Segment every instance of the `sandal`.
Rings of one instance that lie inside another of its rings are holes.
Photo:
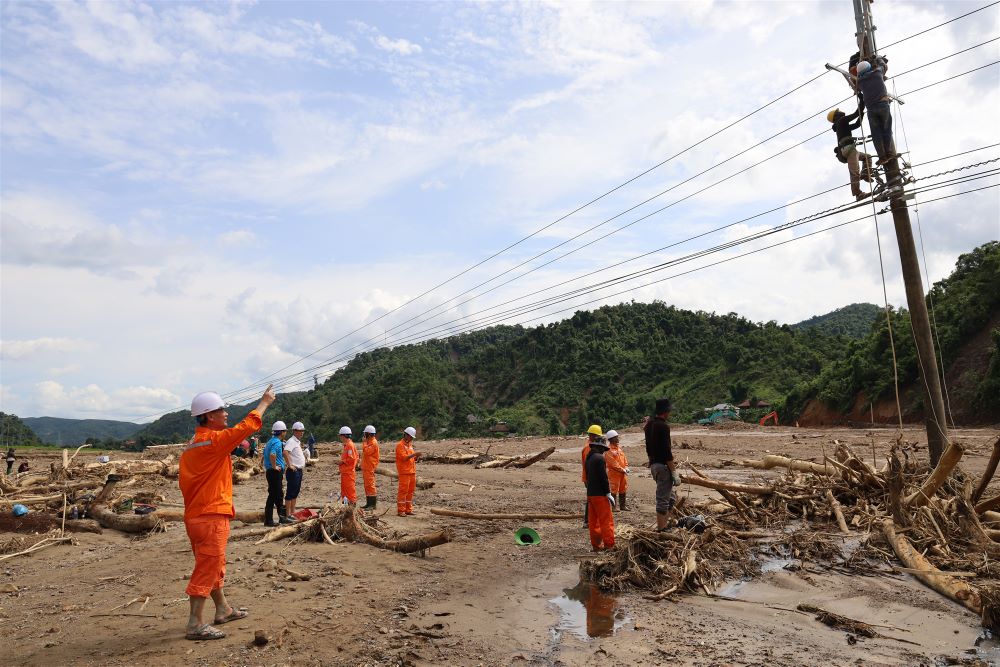
[[[189,630],[186,632],[185,639],[190,640],[213,640],[225,638],[226,634],[208,624],[204,624],[193,630]]]
[[[218,617],[214,619],[214,624],[219,625],[246,618],[249,614],[247,610],[242,608],[238,610],[231,607],[229,613],[225,616],[220,618]]]

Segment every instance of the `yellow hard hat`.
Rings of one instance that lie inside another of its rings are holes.
[[[587,433],[593,435],[602,436],[603,432],[600,426],[595,424],[588,427]]]
[[[832,110],[827,114],[827,120],[832,123],[834,120],[835,115],[839,112],[839,108],[836,108]]]

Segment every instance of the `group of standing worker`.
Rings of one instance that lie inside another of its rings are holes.
[[[626,454],[620,446],[620,435],[614,430],[603,432],[600,425],[594,424],[587,431],[588,439],[582,451],[582,480],[586,488],[585,524],[588,528],[593,551],[599,551],[614,548],[615,542],[613,510],[627,511],[627,493],[630,470]],[[656,401],[653,417],[647,420],[644,431],[648,465],[656,485],[655,497],[656,527],[658,531],[666,530],[669,522],[669,514],[673,506],[673,487],[680,482],[672,454],[668,421],[671,410],[670,399],[663,398]]]

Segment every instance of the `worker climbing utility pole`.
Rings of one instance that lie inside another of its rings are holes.
[[[891,156],[885,163],[886,182],[890,200],[890,208],[897,238],[907,301],[920,369],[925,389],[925,406],[928,447],[931,464],[936,465],[948,441],[948,436],[941,382],[912,229],[903,189],[903,182],[894,145],[887,148]],[[876,55],[873,33],[875,29],[869,0],[852,0],[855,17],[859,50],[863,58],[870,58]]]

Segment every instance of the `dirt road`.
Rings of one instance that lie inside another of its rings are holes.
[[[577,438],[538,438],[495,441],[442,441],[419,446],[438,454],[456,447],[492,448],[491,453],[530,453],[555,445],[557,453],[530,468],[477,470],[468,465],[419,464],[418,476],[436,482],[433,489],[417,492],[415,517],[395,516],[395,484],[379,476],[379,508],[388,527],[404,535],[452,527],[456,541],[427,551],[426,557],[400,555],[363,545],[280,542],[262,545],[242,536],[255,528],[234,526],[228,552],[227,592],[232,603],[249,609],[249,619],[222,626],[229,635],[220,641],[192,642],[182,638],[188,609],[184,588],[193,563],[182,524],[169,524],[167,532],[138,537],[107,531],[102,535],[78,534],[75,543],[0,562],[0,615],[7,639],[2,663],[15,665],[608,665],[892,665],[997,663],[1000,651],[993,640],[980,640],[979,619],[905,575],[869,577],[831,573],[819,564],[795,560],[765,563],[764,574],[751,582],[732,582],[718,591],[730,600],[688,595],[661,602],[646,601],[637,592],[608,597],[579,579],[578,563],[590,555],[587,533],[580,520],[528,522],[542,536],[539,546],[515,545],[514,532],[523,523],[474,521],[435,516],[427,511],[433,506],[472,511],[535,512],[580,512],[583,499]],[[725,463],[766,453],[818,459],[839,440],[884,461],[892,431],[828,430],[749,427],[745,430],[674,427],[675,456],[717,476],[747,482],[752,472]],[[629,497],[633,511],[616,513],[617,524],[651,524],[653,494],[640,433],[630,429],[622,438],[633,472]],[[335,458],[320,445],[320,463],[307,471],[299,506],[323,506],[339,487]],[[794,607],[803,601],[877,626],[885,638],[857,638],[823,625]],[[954,434],[967,448],[964,469],[976,474],[984,467],[996,429],[964,429]],[[266,495],[265,480],[259,475],[235,488],[237,509],[261,508]],[[266,558],[312,576],[309,581],[290,582],[281,571],[260,571]],[[158,489],[169,502],[181,503],[176,483],[164,480]],[[714,497],[708,489],[680,487],[692,500]],[[272,641],[263,648],[251,646],[255,630],[264,629]],[[924,433],[914,427],[903,434],[911,442],[924,442]],[[1000,493],[1000,483],[986,493]]]

